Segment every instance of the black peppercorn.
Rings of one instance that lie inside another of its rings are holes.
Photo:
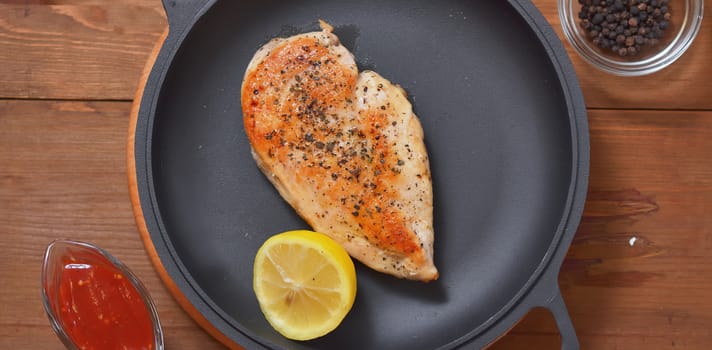
[[[617,11],[622,11],[624,8],[623,1],[619,0],[615,0],[613,4],[613,8]]]
[[[592,23],[595,24],[599,24],[604,21],[604,16],[600,13],[596,13],[591,20]]]
[[[633,37],[627,37],[625,41],[626,46],[629,47],[634,46],[635,44],[635,38]]]
[[[670,27],[671,15],[669,4],[670,0],[577,0],[581,7],[578,13],[579,24],[593,44],[602,49],[609,50],[621,56],[633,56],[641,53],[647,47],[658,44],[663,36],[665,30]]]

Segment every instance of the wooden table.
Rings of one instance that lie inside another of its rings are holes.
[[[40,302],[39,281],[42,251],[51,240],[62,237],[90,241],[104,247],[128,264],[145,283],[155,299],[165,328],[167,349],[219,349],[223,347],[194,323],[168,293],[148,259],[138,235],[127,192],[126,143],[129,113],[140,73],[155,42],[167,25],[159,0],[74,1],[0,0],[0,252],[0,349],[62,349],[49,326]],[[709,349],[712,345],[712,10],[708,9],[701,33],[689,51],[670,68],[650,76],[625,79],[603,74],[588,66],[567,47],[581,81],[589,113],[591,141],[591,172],[588,199],[582,222],[560,274],[560,284],[583,349]],[[491,349],[556,349],[560,339],[553,318],[545,310],[533,310]],[[534,0],[561,36],[555,0]]]

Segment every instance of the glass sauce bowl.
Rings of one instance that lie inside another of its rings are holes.
[[[163,335],[156,309],[146,289],[131,271],[117,259],[103,249],[88,243],[66,240],[56,240],[47,247],[44,257],[41,280],[43,305],[53,328],[57,335],[68,349],[100,349],[163,350]]]
[[[699,32],[704,10],[704,0],[669,0],[671,18],[668,26],[658,44],[646,48],[636,55],[622,57],[610,50],[600,48],[592,43],[585,30],[581,27],[578,15],[581,8],[580,0],[558,0],[558,11],[564,35],[575,50],[586,62],[603,71],[620,76],[637,76],[644,75],[659,71],[676,61],[690,46]],[[623,0],[625,4],[629,0]]]

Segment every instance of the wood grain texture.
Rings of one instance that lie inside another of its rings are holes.
[[[0,252],[0,306],[0,349],[61,349],[62,345],[52,332],[40,301],[40,280],[41,258],[47,244],[56,238],[70,238],[92,242],[106,248],[130,267],[145,284],[156,302],[166,334],[167,349],[189,349],[218,348],[218,343],[200,329],[179,307],[159,279],[142,246],[131,210],[126,181],[125,144],[130,103],[23,101],[0,101]]]
[[[712,112],[624,111],[590,111],[589,119],[591,130],[591,172],[589,193],[583,219],[560,273],[560,285],[581,341],[582,349],[707,349],[712,343],[712,303],[708,300],[712,292],[712,218],[709,214],[712,202]],[[547,313],[536,312],[530,315],[493,349],[515,349],[529,343],[547,345],[541,348],[551,348],[558,341],[557,328]]]
[[[109,250],[128,265],[146,285],[155,300],[164,326],[168,350],[224,349],[223,345],[201,329],[174,299],[149,260],[133,217],[126,176],[126,137],[132,103],[88,101],[93,100],[131,100],[152,47],[166,28],[160,1],[120,0],[110,2],[101,0],[0,0],[0,250],[0,349],[62,349],[62,345],[53,334],[40,304],[39,277],[42,253],[51,240],[64,237],[93,242]],[[566,45],[580,79],[589,111],[591,135],[591,179],[584,217],[558,279],[583,349],[708,349],[712,343],[712,126],[712,11],[708,7],[703,27],[695,44],[679,61],[665,71],[646,77],[622,79],[598,72],[587,65]],[[561,344],[556,326],[548,311],[536,308],[490,349],[555,349]],[[556,4],[554,0],[533,0],[560,35]],[[15,100],[24,99],[73,99],[69,101]]]
[[[555,0],[531,0],[544,15],[563,42],[577,73],[585,97],[586,105],[590,108],[662,109],[712,109],[712,71],[712,37],[712,8],[707,5],[699,35],[685,54],[668,68],[650,75],[639,77],[619,77],[604,73],[583,61],[563,36]]]
[[[165,28],[166,21],[159,1],[123,0],[112,1],[90,0],[41,1],[2,0],[0,6],[0,98],[26,98],[128,100],[133,98],[139,75],[155,41]],[[600,72],[583,61],[563,38],[555,0],[533,0],[563,41],[581,81],[587,105],[591,108],[680,109],[712,109],[712,78],[712,38],[712,7],[708,6],[699,36],[687,53],[669,68],[649,76],[630,78],[617,77]]]
[[[156,40],[167,25],[160,1],[123,0],[111,1],[36,1],[0,1],[0,83],[0,97],[11,98],[45,98],[58,99],[129,100],[133,97],[140,72]]]

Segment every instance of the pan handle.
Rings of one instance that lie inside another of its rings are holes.
[[[561,340],[562,350],[578,350],[580,346],[578,340],[574,327],[557,283],[554,283],[554,289],[551,295],[543,306],[549,309],[554,317],[561,336]]]
[[[207,4],[214,0],[162,0],[163,5],[167,18],[170,29],[176,29],[188,24],[199,12]]]

